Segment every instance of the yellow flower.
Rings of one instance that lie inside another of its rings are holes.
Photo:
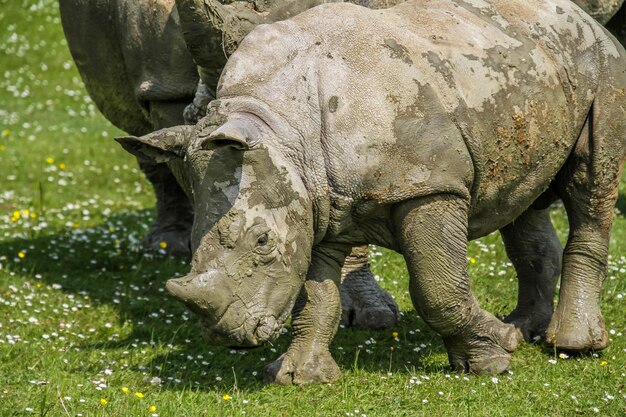
[[[229,401],[232,397],[228,394],[224,394],[222,397],[223,400],[225,401]]]
[[[100,403],[102,406],[106,406],[108,404],[108,400],[103,398],[101,400],[100,398]]]
[[[55,160],[51,157],[48,157],[46,160],[47,163],[49,164],[53,164]]]
[[[163,241],[162,240],[159,244],[160,248],[162,249],[166,249],[168,245],[167,242]]]
[[[6,146],[1,144],[0,145],[0,152],[6,150]]]
[[[80,225],[79,223],[75,222],[72,224],[73,229],[74,228],[78,228]]]
[[[124,394],[128,394],[130,391],[128,387],[124,387],[121,389]]]
[[[24,259],[26,255],[25,252],[21,251],[20,252],[19,251],[17,255],[20,259]]]
[[[148,410],[149,410],[150,413],[152,413],[156,412],[157,408],[155,405],[151,405]]]
[[[135,392],[135,396],[140,399],[144,398],[144,394],[140,392]]]
[[[37,218],[37,215],[36,214],[31,212],[30,215],[31,218],[33,219]]]
[[[59,169],[64,170],[66,169],[66,165],[65,163],[61,163],[58,165]]]
[[[2,133],[3,136],[10,136],[11,134],[11,130],[7,129],[5,129]]]
[[[476,263],[476,259],[472,257],[470,257],[469,262],[472,264]]]
[[[603,367],[607,365],[609,363],[605,360],[603,360],[599,363],[601,364],[599,365]]]
[[[30,213],[31,212],[27,209],[21,211],[23,212],[21,213],[23,217],[29,217]]]
[[[17,211],[17,210],[13,212],[13,216],[11,217],[18,219],[22,216],[21,215],[20,211]]]
[[[392,331],[392,337],[394,338],[398,338],[399,334],[399,333],[394,331],[393,333]]]

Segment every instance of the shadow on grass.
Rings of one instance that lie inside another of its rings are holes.
[[[93,343],[86,342],[79,346],[84,351],[134,351],[148,344],[160,347],[164,353],[146,359],[145,363],[134,367],[135,372],[161,378],[164,389],[174,390],[191,389],[204,391],[234,387],[247,390],[257,390],[262,388],[263,368],[287,349],[292,335],[284,335],[270,345],[248,350],[234,350],[209,346],[202,340],[196,318],[164,291],[165,281],[173,276],[188,273],[188,263],[154,254],[145,254],[128,243],[129,238],[134,239],[136,248],[151,221],[151,211],[143,210],[109,217],[101,224],[85,230],[68,230],[55,234],[0,242],[0,254],[16,254],[25,248],[28,254],[24,260],[9,260],[6,266],[8,270],[40,277],[47,284],[57,284],[66,293],[89,297],[89,304],[101,306],[122,324],[131,323],[120,337]],[[450,372],[441,338],[429,329],[414,311],[407,311],[393,329],[374,331],[340,328],[331,347],[332,354],[343,371],[354,369],[365,373],[385,375],[389,372],[396,374],[421,374]],[[626,215],[626,195],[620,194],[617,206]],[[100,370],[101,363],[87,364],[79,370]],[[398,341],[392,336],[392,332],[398,332]]]
[[[626,217],[626,194],[620,193],[618,196],[618,198],[616,206],[618,208],[620,215]]]
[[[153,357],[149,362],[136,367],[136,371],[160,377],[166,389],[187,389],[212,390],[218,387],[237,386],[242,389],[255,390],[263,386],[262,378],[264,366],[279,357],[288,347],[292,335],[284,335],[270,345],[248,350],[235,350],[209,346],[202,340],[196,318],[164,291],[164,283],[173,276],[186,274],[189,267],[186,262],[166,258],[157,254],[145,254],[137,249],[130,249],[128,238],[135,239],[135,248],[145,232],[143,225],[150,224],[151,211],[145,210],[108,217],[102,224],[86,229],[68,229],[57,234],[33,236],[28,238],[0,242],[0,254],[16,254],[26,248],[27,257],[22,260],[8,260],[7,270],[39,277],[44,282],[76,297],[88,296],[92,308],[102,307],[123,324],[131,324],[120,338],[95,343],[85,342],[79,347],[84,350],[132,351],[146,344],[160,346],[169,352]],[[425,373],[442,371],[441,366],[432,365],[427,359],[432,353],[445,353],[439,337],[428,329],[415,312],[408,312],[394,329],[399,335],[399,342],[393,339],[392,330],[366,331],[347,328],[340,328],[331,348],[334,357],[343,371],[357,367],[360,371],[374,373],[405,373],[415,369]],[[100,370],[101,363],[81,364],[81,371]]]

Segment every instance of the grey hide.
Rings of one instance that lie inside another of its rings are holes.
[[[209,343],[252,347],[276,337],[293,307],[293,341],[287,352],[266,368],[266,381],[281,383],[329,382],[339,378],[339,370],[328,349],[341,317],[338,287],[343,263],[352,246],[373,242],[404,254],[410,274],[409,292],[421,317],[442,336],[452,367],[461,371],[496,373],[506,370],[522,334],[480,308],[470,290],[466,262],[466,242],[500,229],[523,287],[542,292],[562,264],[560,301],[546,331],[547,342],[559,349],[582,351],[603,349],[609,344],[599,305],[618,184],[626,152],[626,52],[599,24],[568,1],[490,0],[415,0],[384,10],[372,10],[345,3],[321,5],[283,22],[259,26],[246,37],[226,65],[207,117],[194,127],[182,126],[144,136],[118,139],[127,150],[142,157],[166,160],[192,197],[196,214],[192,234],[193,263],[189,276],[168,281],[168,290],[198,314]],[[570,232],[562,258],[545,208],[558,196],[568,212]],[[537,306],[523,306],[521,325],[545,321],[545,299]]]

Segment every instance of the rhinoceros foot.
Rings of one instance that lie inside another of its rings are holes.
[[[313,383],[330,383],[340,378],[341,371],[328,350],[321,351],[312,349],[302,349],[292,348],[282,355],[275,361],[271,363],[265,368],[264,375],[264,381],[267,383],[274,383],[284,385],[294,384],[297,385]]]
[[[553,311],[550,305],[538,309],[535,305],[531,308],[521,309],[517,308],[502,320],[506,323],[509,323],[515,326],[521,333],[525,341],[531,343],[544,339],[546,331],[552,317]]]
[[[370,269],[369,264],[366,262],[358,267],[344,272],[344,278],[340,290],[342,310],[341,324],[366,329],[378,330],[391,327],[396,324],[399,319],[399,308],[393,297],[378,285]]]
[[[510,353],[516,349],[523,336],[518,331],[512,324],[505,324],[487,312],[481,311],[468,325],[455,335],[444,338],[444,343],[448,352],[448,357],[451,365],[456,371],[480,374],[498,374],[504,372],[509,366],[511,358]]]
[[[164,250],[168,256],[183,258],[189,258],[191,255],[190,243],[191,229],[190,225],[176,225],[163,227],[157,223],[155,223],[148,235],[144,238],[143,245],[147,250],[156,251]]]
[[[599,310],[586,308],[591,311],[579,312],[575,314],[568,312],[565,308],[561,310],[557,308],[557,312],[554,315],[546,332],[546,342],[557,349],[566,351],[577,352],[597,351],[605,349],[608,345],[609,341],[607,332],[606,332],[603,318]]]

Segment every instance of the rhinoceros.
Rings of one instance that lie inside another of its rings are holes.
[[[89,95],[106,118],[119,128],[133,135],[143,135],[158,129],[184,123],[183,111],[194,98],[199,80],[197,69],[185,45],[174,9],[174,1],[162,1],[96,0],[87,2],[83,0],[60,0],[59,4],[63,26],[69,48]],[[191,205],[170,171],[165,164],[141,160],[138,164],[154,188],[157,200],[157,217],[143,244],[150,248],[159,249],[162,241],[167,243],[166,251],[171,254],[185,256],[189,255],[189,238],[193,216]]]
[[[198,72],[184,41],[174,0],[159,1],[101,0],[87,2],[80,0],[60,0],[60,10],[64,29],[70,50],[89,94],[105,117],[115,125],[133,135],[142,135],[158,129],[196,121],[205,111],[200,103],[207,103],[215,92],[199,81]],[[165,163],[138,157],[139,165],[153,186],[157,200],[157,218],[144,242],[147,247],[159,250],[162,241],[167,243],[166,252],[179,256],[189,256],[193,211],[189,200]],[[369,267],[367,247],[355,248],[344,268],[344,284],[341,289],[343,312],[342,320],[345,324],[374,329],[390,327],[397,321],[399,314],[397,305],[392,297],[377,285]],[[273,6],[272,19],[282,19],[295,11],[314,6],[315,2],[301,2],[296,6],[285,0]],[[223,36],[214,34],[212,39],[218,71],[225,62],[220,42]],[[252,28],[249,21],[237,23],[234,13],[228,20],[240,34]],[[228,10],[241,10],[234,4],[226,6]],[[216,85],[218,79],[206,81]],[[377,0],[382,7],[385,0]]]
[[[139,137],[117,138],[126,150],[142,157],[167,162],[193,198],[195,217],[192,233],[193,264],[187,276],[170,280],[166,288],[199,316],[206,339],[213,344],[254,347],[277,336],[292,308],[293,340],[287,352],[266,368],[265,380],[280,383],[329,382],[341,374],[328,349],[341,317],[338,287],[344,259],[354,244],[375,243],[403,253],[410,273],[410,295],[419,314],[443,339],[452,367],[461,371],[497,373],[506,369],[520,340],[518,331],[482,309],[471,292],[466,268],[467,241],[499,229],[508,241],[507,249],[524,285],[539,281],[549,266],[560,262],[558,251],[549,250],[555,233],[543,208],[560,196],[568,213],[570,233],[563,257],[560,299],[547,331],[547,340],[558,348],[579,351],[604,349],[608,343],[599,304],[618,184],[626,153],[626,52],[601,26],[569,1],[487,0],[413,0],[385,10],[373,10],[346,3],[321,5],[282,22],[255,27],[227,62],[208,115],[195,126],[179,126]],[[538,305],[525,310],[530,318],[544,306]]]

